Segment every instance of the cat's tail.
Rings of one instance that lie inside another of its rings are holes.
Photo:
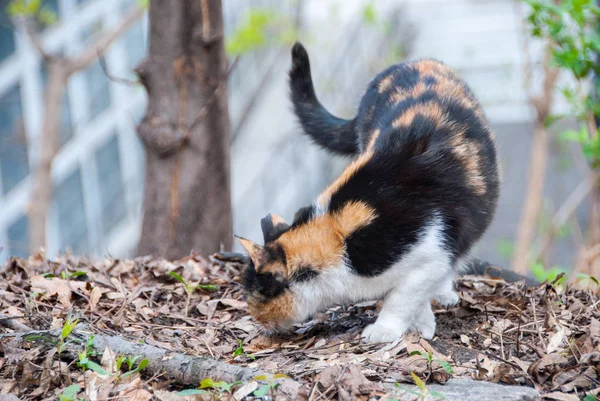
[[[317,144],[333,152],[344,155],[351,155],[359,153],[356,125],[355,120],[347,120],[338,118],[329,113],[317,99],[312,80],[308,53],[302,44],[296,42],[292,49],[292,67],[289,73],[289,81],[291,92],[291,99],[293,103],[295,113],[299,120],[305,133],[309,135]]]

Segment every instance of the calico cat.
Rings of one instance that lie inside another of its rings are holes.
[[[397,64],[380,73],[369,85],[360,103],[357,115],[351,120],[340,119],[329,113],[317,99],[312,81],[308,54],[302,44],[296,43],[292,50],[292,66],[289,76],[294,109],[303,129],[317,144],[337,154],[356,156],[341,175],[309,206],[298,210],[291,226],[278,216],[270,215],[261,220],[265,246],[239,238],[252,260],[245,274],[244,283],[250,314],[268,329],[283,330],[307,319],[315,313],[336,304],[383,298],[383,307],[375,323],[365,328],[362,335],[366,342],[394,341],[408,331],[416,331],[429,340],[435,334],[435,320],[430,300],[449,306],[459,302],[454,287],[454,277],[463,267],[470,250],[492,221],[499,194],[499,178],[494,137],[480,105],[463,80],[445,64],[435,60],[424,60]]]

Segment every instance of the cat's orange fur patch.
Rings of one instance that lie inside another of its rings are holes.
[[[273,225],[282,224],[287,224],[285,220],[281,217],[277,215],[273,214],[271,214],[271,221]]]
[[[440,127],[447,123],[447,116],[438,103],[434,101],[428,101],[428,102],[416,104],[404,111],[392,123],[392,128],[405,128],[410,126],[417,115],[421,115],[432,119],[436,124],[436,126]]]
[[[263,248],[259,245],[247,239],[238,237],[238,239],[242,246],[245,248],[254,264],[257,266],[261,264],[261,260]]]
[[[480,146],[478,143],[468,140],[465,136],[464,130],[460,130],[452,137],[451,142],[453,147],[452,152],[462,164],[466,171],[467,179],[467,183],[476,195],[484,195],[487,191],[487,187],[480,166]]]
[[[252,297],[248,299],[248,308],[251,315],[260,323],[267,327],[276,322],[288,321],[292,319],[295,314],[295,310],[296,306],[293,295],[290,291],[285,291],[280,295],[266,302],[262,302]]]
[[[347,183],[350,178],[366,164],[371,159],[373,152],[367,150],[357,157],[354,161],[349,164],[339,177],[322,192],[317,199],[317,203],[323,206],[326,206],[334,193],[338,191],[341,187]]]
[[[372,130],[371,136],[367,145],[366,152],[373,152],[376,141],[380,134],[380,130],[379,128]]]
[[[378,85],[378,93],[381,93],[380,94],[385,92],[391,88],[394,80],[394,71],[387,76],[385,78],[381,79]]]
[[[292,275],[295,270],[307,264],[318,270],[340,265],[344,256],[345,239],[356,230],[367,225],[375,219],[376,214],[374,209],[362,202],[352,202],[347,204],[339,211],[335,213],[327,213],[317,217],[312,220],[285,233],[279,238],[278,243],[284,248],[287,261],[288,276]]]

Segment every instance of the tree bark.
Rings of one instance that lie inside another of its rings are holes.
[[[221,247],[230,248],[232,240],[232,216],[231,207],[229,145],[230,127],[227,102],[227,60],[224,48],[222,6],[220,0],[152,0],[150,4],[150,44],[149,57],[136,69],[148,93],[148,109],[137,130],[146,150],[146,178],[142,232],[137,252],[141,255],[151,254],[171,259],[178,259],[189,254],[192,249],[206,255],[218,251]]]

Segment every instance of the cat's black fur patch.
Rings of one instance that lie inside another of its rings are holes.
[[[317,144],[339,154],[350,155],[358,153],[358,145],[355,139],[355,120],[346,120],[335,117],[324,108],[318,100],[315,93],[310,72],[310,64],[307,52],[302,45],[297,43],[292,49],[293,61],[289,76],[291,95],[296,115],[305,130]]]
[[[263,233],[264,243],[273,242],[289,229],[289,225],[284,223],[280,223],[274,224],[271,213],[261,220],[261,226]]]
[[[268,272],[257,272],[253,261],[250,261],[249,265],[245,272],[243,282],[244,287],[249,293],[260,294],[264,300],[270,299],[279,295],[285,291],[289,286],[288,280],[278,275]],[[261,264],[281,263],[282,265],[286,265],[286,256],[284,250],[278,244],[271,244],[265,247],[265,251],[263,255],[264,259],[261,260]]]
[[[314,207],[312,206],[306,206],[308,207],[303,207],[301,208],[295,213],[293,221],[292,226],[293,227],[304,224],[314,217],[314,212],[315,214]]]
[[[309,267],[299,267],[294,273],[292,279],[292,281],[299,282],[304,282],[309,281],[318,276],[319,272]]]

